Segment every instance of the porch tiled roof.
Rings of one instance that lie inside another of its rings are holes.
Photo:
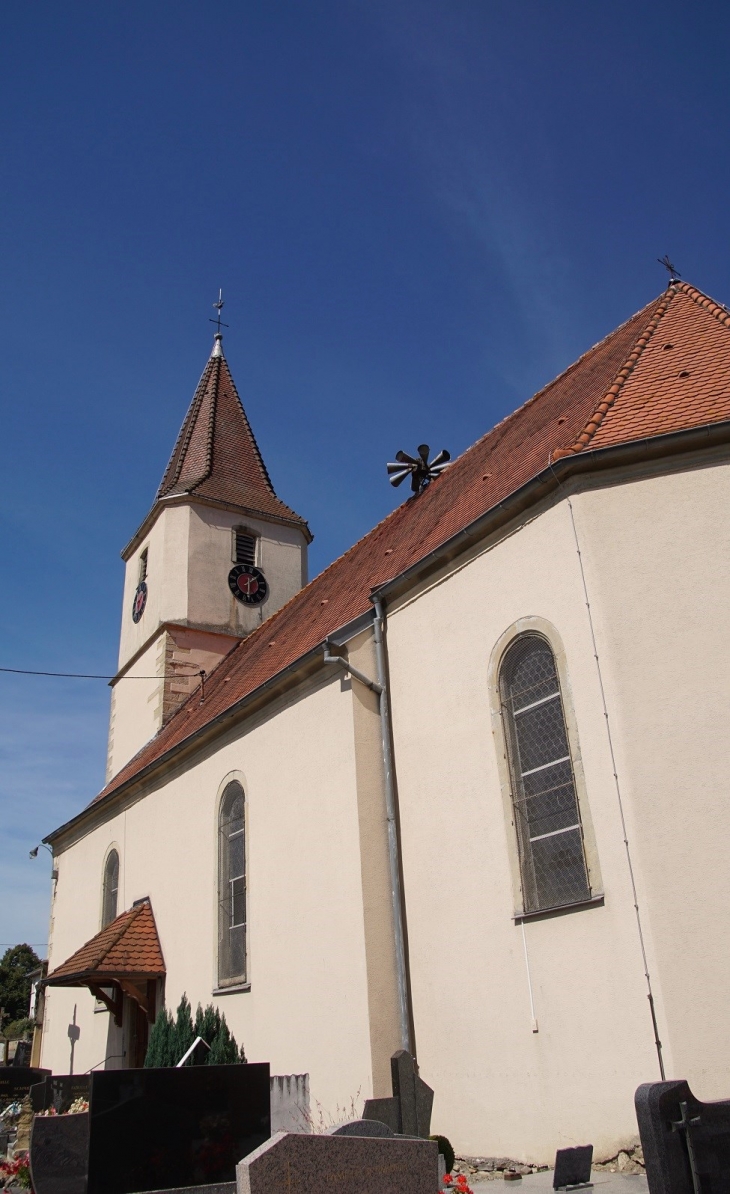
[[[150,902],[146,900],[120,914],[49,975],[46,981],[47,985],[75,985],[78,980],[94,980],[100,983],[114,979],[158,978],[166,975],[165,966],[154,917]]]

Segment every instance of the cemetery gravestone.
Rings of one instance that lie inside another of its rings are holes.
[[[590,1185],[593,1150],[593,1145],[589,1145],[557,1150],[556,1154],[552,1188],[556,1190],[568,1188],[578,1188]]]
[[[696,1099],[685,1080],[643,1084],[636,1090],[635,1105],[650,1194],[726,1194],[730,1187],[730,1100],[703,1103]]]
[[[89,1112],[35,1117],[30,1161],[35,1194],[133,1194],[153,1190],[183,1189],[203,1185],[224,1189],[226,1183],[235,1183],[236,1162],[270,1136],[269,1065],[257,1064],[192,1067],[188,1068],[115,1070],[93,1074],[88,1079]],[[42,1090],[35,1093],[37,1101],[66,1108],[76,1096],[77,1078],[62,1075],[42,1084]]]
[[[270,1136],[269,1064],[255,1064],[162,1069],[119,1070],[93,1074],[91,1084],[88,1194],[122,1194],[234,1181],[236,1163]]]
[[[0,1067],[0,1109],[11,1102],[20,1101],[29,1093],[32,1086],[42,1081],[51,1071],[47,1069],[24,1067]]]
[[[32,1125],[29,1150],[32,1187],[36,1194],[86,1194],[88,1177],[89,1117],[88,1112],[78,1114],[46,1117],[36,1115]]]
[[[311,1135],[278,1133],[237,1165],[237,1194],[269,1194],[280,1191],[291,1194],[375,1194],[434,1194],[438,1187],[438,1148],[434,1141],[340,1135]]]
[[[388,1125],[394,1133],[420,1137],[426,1140],[430,1133],[430,1123],[434,1092],[418,1075],[414,1058],[405,1050],[398,1050],[391,1058],[392,1097],[366,1100],[362,1119],[379,1121]]]
[[[359,1119],[345,1122],[329,1130],[327,1134],[334,1135],[353,1136],[375,1138],[395,1138],[395,1133],[384,1123],[374,1120]]]
[[[60,1075],[54,1076],[49,1074],[43,1081],[31,1087],[30,1094],[33,1111],[36,1113],[52,1109],[58,1114],[64,1114],[77,1098],[82,1098],[88,1101],[90,1090],[90,1076],[86,1074],[72,1075]]]
[[[26,1068],[30,1067],[30,1061],[32,1049],[31,1042],[22,1040],[17,1043],[14,1057],[10,1065],[15,1068],[25,1067]]]

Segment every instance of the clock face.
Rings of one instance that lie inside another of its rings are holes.
[[[135,624],[139,622],[145,609],[147,598],[147,586],[145,582],[141,581],[136,590],[134,597],[132,612],[132,617]]]
[[[238,564],[231,569],[228,575],[228,582],[230,590],[237,600],[247,605],[257,605],[264,601],[268,595],[268,585],[262,572],[255,567],[245,564]]]

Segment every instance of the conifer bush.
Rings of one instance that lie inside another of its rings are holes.
[[[203,1058],[191,1056],[184,1065],[203,1064],[219,1065],[245,1063],[246,1059],[243,1045],[239,1048],[235,1038],[230,1032],[224,1016],[210,1003],[204,1010],[199,1003],[193,1022],[190,1002],[184,992],[174,1018],[171,1012],[161,1007],[150,1034],[148,1048],[144,1063],[147,1068],[175,1067],[199,1035],[210,1047]]]

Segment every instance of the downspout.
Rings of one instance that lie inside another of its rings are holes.
[[[388,851],[399,1011],[400,1047],[413,1053],[408,980],[406,963],[399,848],[396,817],[396,807],[390,721],[387,687],[387,671],[383,636],[384,612],[380,598],[372,598],[375,614],[373,623],[376,658],[377,681],[372,680],[341,656],[332,655],[329,641],[325,640],[323,648],[324,663],[338,666],[378,695],[381,730],[388,845]]]
[[[401,1047],[413,1055],[414,1047],[411,1030],[410,993],[406,957],[399,842],[396,809],[395,782],[393,761],[390,712],[388,694],[386,649],[384,640],[385,614],[383,603],[379,597],[371,595],[375,614],[373,626],[378,681],[381,688],[380,709],[388,842],[388,848],[395,947],[401,1042]]]

